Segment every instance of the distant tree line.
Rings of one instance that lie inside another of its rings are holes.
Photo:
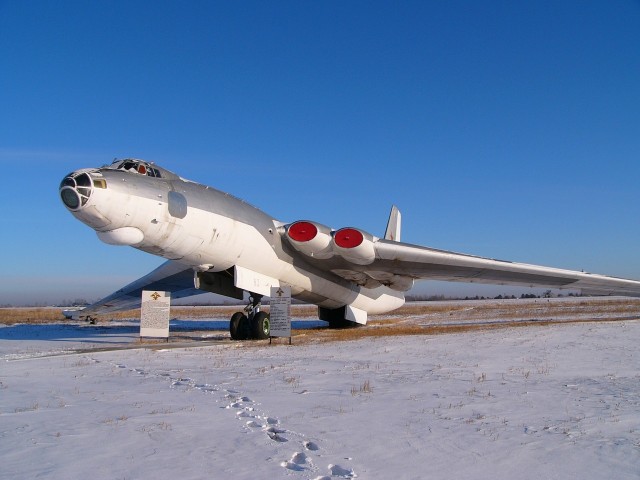
[[[524,293],[519,296],[513,295],[503,295],[501,294],[493,297],[491,296],[468,296],[462,297],[439,295],[406,295],[406,301],[425,301],[470,300],[488,300],[517,299],[527,299],[550,298],[555,298],[553,297],[561,298],[566,296],[569,297],[581,297],[581,294],[571,293],[565,294],[567,295],[559,294],[555,295],[550,289],[541,294]]]
[[[480,296],[477,295],[472,297],[468,296],[463,297],[447,296],[442,294],[432,295],[406,295],[406,301],[444,301],[467,300],[485,300],[518,299],[530,299],[543,298],[562,297],[566,296],[571,297],[580,297],[584,295],[573,293],[569,293],[565,295],[561,294],[555,295],[550,289],[541,294],[524,293],[519,296],[514,295]],[[236,300],[214,299],[214,300],[198,302],[190,302],[186,299],[182,299],[174,305],[189,306],[214,306],[237,305],[240,303]],[[76,307],[85,306],[94,303],[83,298],[79,298],[72,300],[66,299],[53,306],[62,307]],[[32,304],[23,306],[36,307],[44,307],[49,305],[43,302],[35,302]],[[13,308],[17,305],[7,303],[0,304],[0,308]],[[304,304],[304,302],[292,299],[292,304]],[[269,298],[264,296],[263,303],[268,304]]]
[[[72,307],[77,307],[86,306],[90,304],[87,300],[82,298],[77,298],[79,299],[71,300],[64,300],[57,306]]]

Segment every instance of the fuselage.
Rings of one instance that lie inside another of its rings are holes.
[[[248,292],[268,295],[271,286],[290,285],[293,297],[330,309],[348,306],[367,313],[383,313],[397,308],[404,303],[403,293],[384,287],[370,289],[361,287],[329,272],[317,269],[293,253],[291,248],[283,239],[282,233],[285,224],[230,194],[182,178],[153,164],[137,160],[123,160],[106,167],[79,170],[68,175],[61,184],[60,197],[73,215],[96,231],[100,239],[110,244],[131,246],[140,250],[188,265],[198,272],[219,272],[234,269],[236,286]]]

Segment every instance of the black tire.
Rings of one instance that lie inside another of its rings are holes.
[[[259,339],[268,339],[270,336],[270,320],[269,315],[265,312],[262,311],[255,314],[251,320],[251,332],[252,338]]]
[[[244,313],[240,312],[235,312],[231,318],[230,323],[230,335],[233,340],[245,340],[249,338],[249,330],[248,319]]]

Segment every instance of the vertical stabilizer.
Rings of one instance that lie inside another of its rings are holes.
[[[390,214],[384,238],[387,240],[396,241],[398,242],[401,241],[401,214],[397,207],[393,204]]]

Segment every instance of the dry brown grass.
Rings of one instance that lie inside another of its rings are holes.
[[[0,324],[10,325],[19,323],[38,324],[54,323],[68,321],[62,313],[63,308],[55,307],[27,307],[25,308],[0,308]],[[171,306],[171,318],[185,319],[230,318],[233,313],[244,308],[241,306]],[[140,309],[135,309],[98,316],[98,321],[138,319],[140,315]],[[291,309],[293,318],[317,318],[317,307],[310,305],[293,305]]]
[[[65,320],[62,309],[56,308],[0,308],[0,324],[10,325],[18,323],[41,324],[60,322]]]
[[[574,315],[579,314],[600,313],[613,314],[636,313],[640,312],[640,299],[623,297],[586,297],[578,299],[572,298],[548,299],[526,299],[495,301],[491,300],[458,302],[408,303],[399,309],[384,315],[375,316],[376,319],[391,319],[409,316],[428,316],[433,315],[456,316],[462,313],[465,318],[484,318],[488,316],[495,319],[512,318],[519,316],[537,318],[541,316],[552,315],[558,316],[564,314]]]
[[[397,336],[433,335],[499,328],[509,325],[529,325],[534,322],[514,324],[505,323],[503,324],[485,325],[479,324],[457,325],[427,326],[414,324],[382,323],[373,322],[366,327],[360,327],[340,329],[331,329],[325,328],[294,331],[294,343],[298,344],[303,343],[317,343],[337,341],[351,341],[369,338]],[[537,324],[543,324],[543,322],[535,322]]]
[[[303,337],[310,336],[317,340],[350,340],[369,337],[396,335],[425,335],[485,328],[497,328],[493,325],[488,325],[486,321],[499,321],[507,324],[517,320],[519,325],[552,323],[559,321],[600,321],[637,317],[640,313],[640,299],[617,297],[595,297],[578,299],[542,299],[499,301],[439,302],[410,303],[389,314],[372,316],[367,328],[295,330],[296,341],[303,341]],[[9,325],[19,323],[41,324],[67,322],[59,308],[2,308],[0,312],[0,324]],[[197,306],[193,307],[175,306],[171,308],[171,317],[181,319],[228,318],[240,308],[236,306]],[[293,318],[317,318],[317,309],[311,305],[292,305]],[[102,316],[101,321],[139,318],[139,309]],[[463,324],[474,321],[485,321],[479,324]]]
[[[464,325],[459,324],[453,325],[430,326],[410,325],[388,325],[381,328],[370,328],[328,329],[297,330],[293,332],[293,345],[332,342],[341,342],[354,341],[367,338],[376,338],[423,335],[428,336],[477,331],[497,330],[503,328],[517,328],[535,326],[542,327],[557,324],[593,322],[593,320],[543,321],[505,322],[490,324],[475,324],[471,323]],[[599,322],[619,321],[619,319],[598,319]]]
[[[499,301],[441,302],[408,304],[390,314],[373,316],[366,327],[339,329],[315,329],[294,331],[294,343],[299,344],[333,341],[349,341],[368,338],[396,336],[431,335],[496,329],[508,327],[545,326],[553,324],[601,321],[616,321],[628,319],[640,319],[640,298],[608,297],[594,297],[577,299],[530,299]]]

